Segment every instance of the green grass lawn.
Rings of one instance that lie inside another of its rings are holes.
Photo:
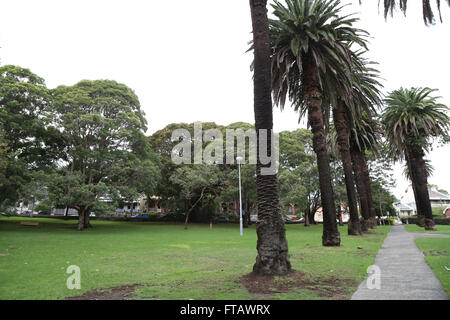
[[[181,224],[92,221],[94,228],[83,232],[74,231],[76,221],[70,220],[15,218],[0,218],[0,299],[59,299],[80,295],[88,291],[134,284],[139,284],[132,299],[348,299],[366,275],[366,268],[373,263],[376,255],[390,227],[380,226],[370,234],[359,237],[347,236],[347,226],[340,227],[342,246],[337,248],[321,247],[322,224],[306,228],[302,225],[286,225],[291,262],[294,269],[302,272],[303,286],[288,278],[274,278],[274,287],[263,293],[250,291],[240,281],[241,277],[251,272],[256,256],[256,234],[254,225],[244,231],[244,236],[240,238],[238,225],[228,224],[215,225],[211,231],[208,225],[190,225],[188,230],[184,230]],[[69,265],[78,265],[81,269],[81,290],[66,289],[66,270]],[[37,227],[20,225],[20,221],[40,221]],[[284,283],[288,290],[279,290],[276,283]]]
[[[437,230],[438,231],[427,231],[422,227],[420,227],[415,224],[407,224],[409,225],[404,225],[407,231],[410,232],[420,233],[439,234],[443,234],[450,235],[450,225],[437,225],[435,226]]]
[[[450,299],[450,271],[445,270],[445,267],[450,268],[450,238],[418,238],[414,240],[419,249],[424,253],[426,261],[433,271],[434,273],[441,283],[444,289],[446,290],[448,298]]]
[[[450,238],[416,238],[415,242],[419,249],[424,253],[426,261],[446,291],[449,299],[450,299],[450,271],[445,270],[445,267],[450,268]],[[410,232],[436,234],[434,233],[450,235],[450,226],[446,225],[436,225],[437,231],[426,231],[416,225],[406,225],[406,230]]]

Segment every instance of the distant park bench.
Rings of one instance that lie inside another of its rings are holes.
[[[39,222],[22,222],[19,224],[23,225],[28,226],[38,226],[39,224]]]

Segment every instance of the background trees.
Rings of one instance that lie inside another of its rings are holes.
[[[61,140],[57,131],[52,125],[51,98],[49,91],[46,87],[44,80],[27,69],[12,65],[0,66],[0,126],[2,143],[1,147],[4,159],[7,158],[7,162],[3,161],[3,177],[0,183],[0,207],[12,205],[19,199],[25,185],[30,181],[33,170],[47,168],[52,165],[58,156],[61,144]]]
[[[407,89],[401,88],[390,93],[386,99],[387,106],[382,117],[387,137],[390,144],[391,152],[400,159],[405,159],[410,177],[412,182],[418,214],[425,217],[424,224],[426,230],[435,230],[432,218],[432,211],[428,193],[427,172],[426,163],[424,158],[425,154],[429,149],[433,138],[441,138],[444,142],[448,140],[448,129],[450,125],[450,119],[447,114],[448,108],[444,105],[437,102],[438,97],[432,95],[436,90],[428,88],[415,88]]]
[[[89,81],[85,80],[73,86],[61,86],[54,90],[54,106],[57,116],[54,121],[61,132],[65,143],[65,152],[64,165],[57,170],[55,179],[51,186],[51,194],[56,203],[75,209],[79,212],[79,231],[89,226],[89,213],[103,205],[105,199],[116,201],[131,199],[142,193],[150,194],[155,189],[159,179],[159,170],[156,156],[152,153],[147,139],[144,134],[146,127],[146,121],[140,107],[137,96],[127,87],[114,81],[106,80]]]

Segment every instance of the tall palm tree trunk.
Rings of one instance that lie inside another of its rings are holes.
[[[337,140],[341,156],[344,172],[350,218],[348,225],[348,235],[361,235],[362,231],[369,231],[365,219],[361,225],[360,223],[358,213],[356,193],[351,160],[349,137],[350,137],[349,122],[347,118],[346,109],[345,105],[343,101],[339,101],[337,106],[333,108],[333,112],[334,122],[337,134]]]
[[[376,212],[374,203],[373,198],[370,175],[366,157],[363,151],[356,148],[354,148],[352,155],[355,159],[357,169],[360,173],[360,176],[362,180],[361,183],[364,190],[361,192],[367,196],[367,203],[369,210],[369,227],[373,229],[376,228],[377,223],[376,220]]]
[[[417,204],[417,199],[416,201],[417,220],[416,224],[420,227],[425,227],[425,221],[424,223],[425,218],[422,211],[419,210]],[[413,181],[412,175],[414,174],[413,170],[411,166],[410,156],[407,149],[405,152],[405,158],[408,170],[410,176],[410,180]],[[415,183],[411,183],[414,197],[416,200],[418,197]]]
[[[277,175],[262,175],[260,170],[264,167],[260,161],[259,155],[260,145],[260,129],[267,130],[268,143],[266,145],[268,150],[266,154],[271,154],[271,136],[273,125],[271,90],[270,54],[269,39],[269,28],[266,5],[267,0],[250,0],[251,13],[253,30],[254,56],[254,102],[255,124],[257,135],[257,147],[258,157],[256,173],[258,206],[257,247],[258,254],[253,269],[253,273],[265,275],[282,275],[291,271],[291,266],[288,256],[288,247],[285,232],[285,226],[282,218],[279,197]]]
[[[415,194],[416,205],[418,213],[424,216],[424,224],[425,230],[436,230],[432,215],[432,210],[430,201],[429,197],[428,188],[426,168],[424,157],[424,152],[422,148],[418,146],[407,146],[407,151],[408,155],[407,160],[409,163],[407,167],[411,169],[410,174],[411,179],[416,191]]]
[[[316,66],[311,56],[307,56],[305,62],[304,75],[305,95],[308,111],[308,119],[313,135],[313,148],[317,156],[317,160],[319,176],[319,180],[321,195],[321,199],[323,211],[323,231],[322,242],[324,246],[340,246],[340,235],[337,228],[336,215],[336,210],[334,200],[334,194],[331,182],[331,176],[329,164],[330,162],[324,127],[322,103],[322,96],[317,75]]]
[[[370,206],[369,208],[367,189],[365,185],[363,174],[363,170],[361,166],[360,162],[358,162],[358,157],[356,147],[350,147],[350,152],[354,174],[356,182],[359,199],[361,214],[363,218],[362,223],[362,229],[371,228],[372,223],[370,219]]]

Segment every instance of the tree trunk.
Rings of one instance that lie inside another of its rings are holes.
[[[319,176],[319,180],[323,213],[323,229],[322,244],[325,246],[340,246],[340,235],[337,228],[336,215],[336,210],[334,200],[334,194],[331,182],[331,176],[329,164],[330,162],[324,127],[322,104],[322,97],[317,76],[317,69],[314,60],[311,56],[307,56],[305,60],[304,73],[304,78],[305,94],[308,111],[308,121],[313,134],[313,148],[317,156],[317,160]]]
[[[190,208],[186,214],[186,220],[185,218],[184,228],[185,230],[188,229],[188,224],[190,215],[193,210],[201,200],[203,198],[204,194],[204,192],[206,189],[207,188],[203,187],[201,193],[199,197],[196,201]]]
[[[355,149],[354,155],[356,158],[357,165],[361,173],[363,181],[364,191],[367,196],[367,202],[369,209],[369,221],[370,221],[369,225],[372,229],[376,228],[377,224],[376,213],[371,185],[371,181],[366,157],[364,152],[359,150],[360,149]]]
[[[84,227],[85,229],[90,228],[92,228],[92,225],[90,223],[90,213],[91,213],[90,209],[86,209],[84,215],[85,213],[84,222]]]
[[[415,200],[416,200],[417,221],[416,224],[420,227],[425,227],[425,218],[422,211],[420,211],[417,202],[418,195],[417,194],[416,186],[413,182],[412,184],[412,188]],[[413,181],[413,176],[412,176],[414,173],[412,168],[411,167],[411,163],[410,156],[408,150],[406,150],[405,153],[405,158],[410,177],[411,181]]]
[[[343,165],[347,195],[350,217],[348,224],[348,235],[361,235],[362,231],[368,231],[367,224],[364,222],[362,227],[360,224],[358,213],[356,193],[351,160],[349,139],[350,135],[350,124],[347,117],[345,103],[339,99],[337,106],[333,108],[333,114],[334,122],[337,134],[337,140]]]
[[[90,209],[89,207],[83,206],[78,210],[78,214],[79,216],[77,230],[80,231],[84,230],[85,229],[90,228],[92,227],[89,221]]]
[[[365,185],[364,178],[363,170],[361,166],[361,156],[363,156],[362,152],[356,149],[358,147],[352,146],[350,151],[353,169],[357,187],[359,198],[360,208],[362,217],[361,222],[361,227],[362,231],[368,231],[369,228],[372,228],[373,221],[369,218],[371,217],[370,213],[370,209],[368,201],[367,189]]]
[[[304,219],[304,225],[305,227],[309,227],[310,225],[310,203],[308,202],[305,212]]]
[[[258,208],[257,240],[257,249],[258,253],[253,269],[253,273],[264,275],[283,275],[291,271],[291,266],[288,256],[288,247],[285,232],[285,225],[282,219],[278,189],[277,174],[262,175],[261,170],[263,166],[260,161],[260,129],[267,130],[267,155],[271,154],[271,150],[273,121],[271,93],[270,50],[269,41],[269,28],[266,5],[267,0],[250,0],[251,13],[253,32],[254,56],[254,101],[255,127],[257,134],[257,167],[256,172]]]
[[[78,225],[77,230],[80,231],[84,230],[85,228],[85,216],[86,218],[84,211],[85,211],[85,207],[81,207],[78,211]]]
[[[411,179],[416,191],[415,194],[416,205],[418,213],[420,212],[424,217],[424,226],[425,230],[436,230],[432,215],[432,210],[430,201],[429,197],[428,188],[426,168],[424,157],[424,153],[422,148],[417,146],[407,146],[407,150],[408,155],[407,160],[409,162],[408,166],[410,171],[410,175]]]

